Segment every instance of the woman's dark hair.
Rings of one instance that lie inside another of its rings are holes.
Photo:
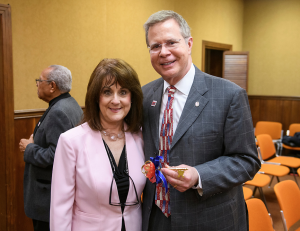
[[[119,84],[123,88],[127,88],[131,93],[131,102],[132,102],[130,110],[124,119],[128,127],[126,131],[131,132],[139,132],[142,125],[142,112],[143,110],[142,105],[143,99],[143,95],[137,73],[135,71],[129,64],[124,61],[120,59],[103,59],[97,66],[94,70],[91,76],[88,84],[86,96],[85,101],[85,108],[84,115],[82,123],[87,122],[92,130],[103,130],[100,119],[100,114],[99,101],[100,95],[104,86],[111,86],[114,84]]]

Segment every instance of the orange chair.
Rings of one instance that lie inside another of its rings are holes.
[[[277,156],[274,144],[273,144],[271,136],[267,134],[261,134],[263,135],[258,135],[257,138],[259,144],[262,161],[263,164],[267,163],[271,163],[279,165],[283,165],[291,168],[294,174],[295,180],[295,182],[297,182],[295,169],[300,167],[300,159],[295,157],[283,156]],[[271,157],[276,156],[273,158]],[[264,161],[267,160],[268,158],[268,161]]]
[[[249,231],[274,231],[273,226],[272,218],[271,217],[267,210],[262,201],[256,198],[253,198],[246,201],[247,206],[248,210],[249,224]]]
[[[300,191],[297,185],[294,181],[288,180],[275,184],[274,189],[281,211],[281,215],[285,230],[294,230],[299,231],[300,229],[299,224],[297,224],[300,219]]]
[[[245,201],[246,200],[250,199],[252,197],[253,193],[251,189],[243,186],[243,192]]]
[[[289,127],[289,134],[287,135],[291,136],[295,136],[294,135],[296,132],[300,132],[300,124],[298,123],[293,123],[295,124],[291,124]],[[284,144],[282,144],[282,147],[286,149],[300,151],[300,147],[294,147],[288,146]]]
[[[261,198],[262,198],[263,202],[264,202],[267,209],[269,212],[265,197],[263,193],[262,187],[266,186],[270,183],[270,179],[271,180],[269,176],[262,174],[259,171],[254,177],[253,179],[246,182],[245,181],[245,185],[249,185],[253,186],[259,190]]]
[[[272,179],[273,181],[274,175],[276,177],[278,182],[280,182],[279,177],[281,177],[289,174],[290,170],[288,167],[280,165],[276,165],[268,163],[263,161],[260,149],[260,147],[258,147],[258,151],[259,157],[262,163],[261,164],[261,168],[259,171],[265,174],[272,175],[272,178],[270,183],[271,185]],[[270,184],[269,186],[270,188]]]
[[[283,135],[282,124],[278,122],[262,121],[258,121],[256,124],[254,132],[256,139],[258,135],[265,134],[269,134],[272,138],[273,142],[276,143],[277,147],[277,153],[280,153],[282,149],[282,137]],[[257,147],[259,145],[258,140],[256,143]]]
[[[282,124],[278,122],[260,121],[256,123],[255,129],[255,133],[254,133],[256,137],[261,134],[269,134],[272,138],[274,140],[281,140],[282,136]]]

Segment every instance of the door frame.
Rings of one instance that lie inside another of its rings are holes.
[[[206,49],[220,50],[227,51],[232,51],[232,45],[228,44],[219,43],[210,41],[202,40],[202,67],[201,69],[204,73],[206,71],[205,69],[205,65]]]
[[[1,230],[13,231],[15,222],[15,192],[14,187],[15,183],[14,170],[14,141],[15,143],[14,134],[14,102],[13,79],[13,70],[12,47],[12,37],[11,14],[11,9],[10,5],[0,4],[0,56],[0,78],[0,103],[1,107],[0,114],[0,124],[1,122],[0,131],[0,156],[2,164],[0,164],[0,182],[1,180],[0,191],[1,201],[6,203],[0,203],[0,224]],[[5,186],[1,184],[5,182]]]

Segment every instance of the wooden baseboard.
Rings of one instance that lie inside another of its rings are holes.
[[[30,109],[26,110],[15,110],[14,113],[14,119],[21,119],[32,118],[41,117],[44,113],[47,110],[45,109]]]
[[[250,99],[254,99],[271,100],[289,100],[296,101],[300,100],[300,96],[273,96],[257,95],[248,95],[249,101]]]
[[[37,118],[42,116],[46,110],[47,109],[29,109],[25,110],[15,110],[14,113],[14,119],[20,119],[33,118]],[[86,108],[83,106],[81,106],[82,110],[83,110]]]

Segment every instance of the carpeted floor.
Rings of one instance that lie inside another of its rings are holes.
[[[274,186],[277,182],[277,180],[275,177],[270,188],[267,186],[263,187],[263,191],[267,202],[267,205],[271,214],[273,222],[273,226],[275,230],[276,231],[284,231],[284,228],[282,222],[280,213],[280,209],[274,190]],[[282,178],[281,176],[280,181],[289,180],[293,180],[294,182],[294,176],[290,175],[288,175],[283,177]],[[261,199],[260,196],[259,190],[256,190],[254,197],[257,198]],[[300,177],[298,176],[296,176],[299,186],[300,184]],[[253,190],[255,188],[251,186],[245,186]],[[300,209],[299,207],[299,211],[300,213]]]

